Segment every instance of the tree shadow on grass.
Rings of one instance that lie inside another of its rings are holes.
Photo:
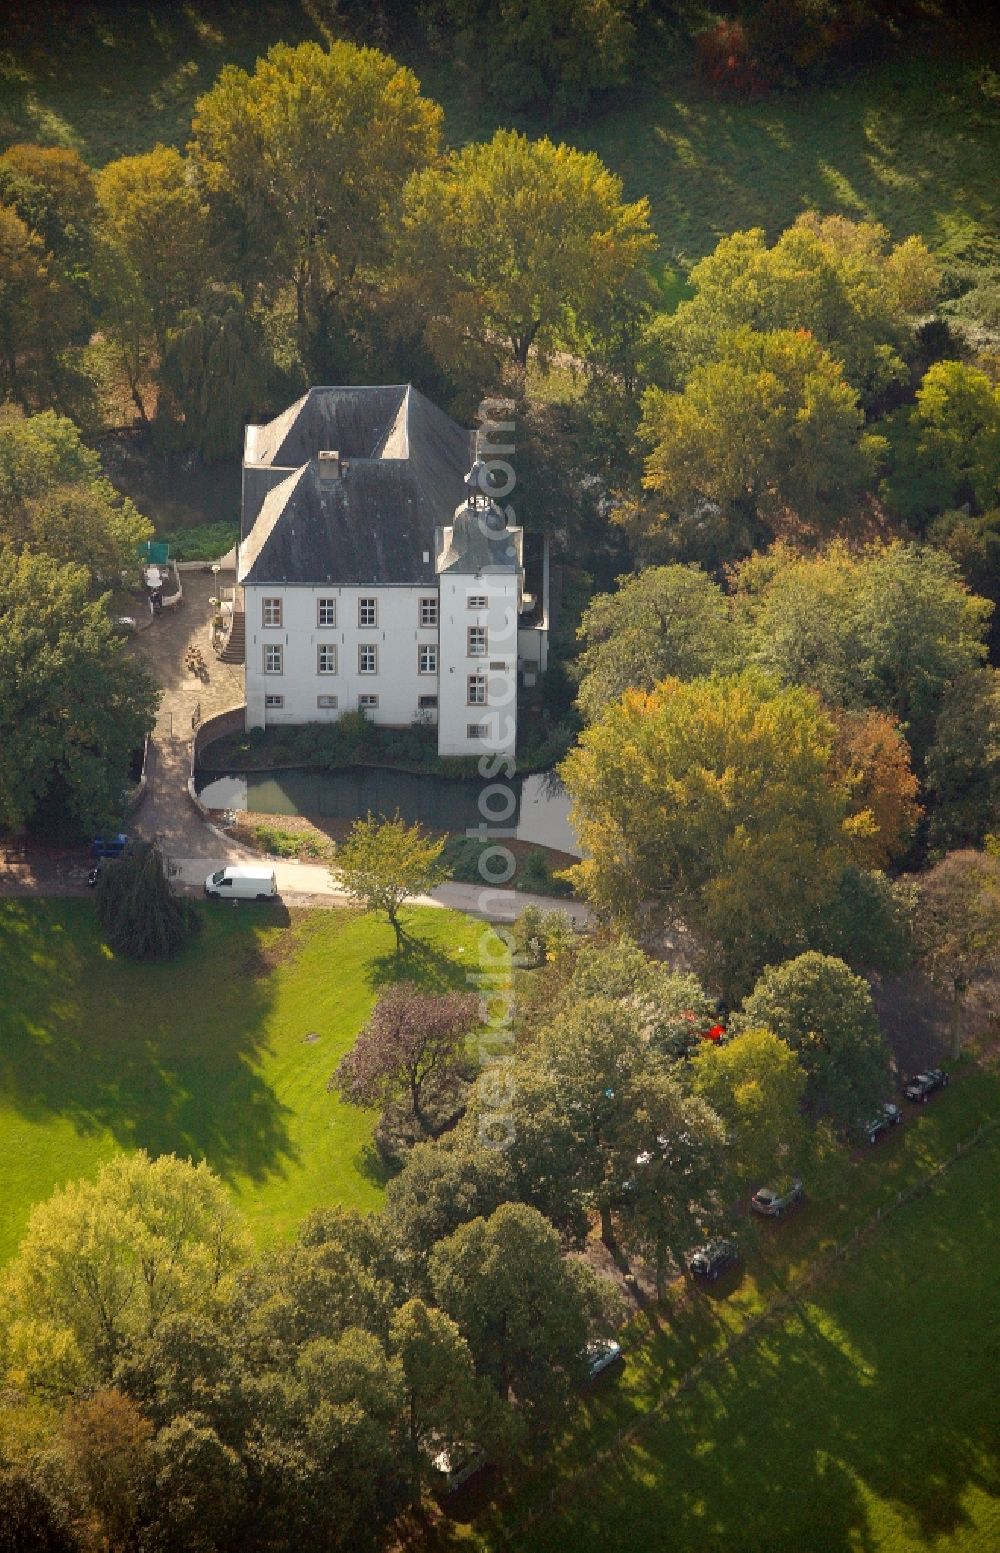
[[[411,981],[427,992],[443,992],[468,989],[471,965],[455,958],[435,945],[419,938],[404,930],[399,949],[372,956],[368,962],[367,973],[368,984],[377,991],[402,980]]]
[[[43,1124],[50,1118],[67,1118],[81,1135],[109,1132],[119,1146],[204,1159],[225,1179],[242,1176],[258,1182],[296,1157],[288,1135],[289,1113],[256,1071],[273,996],[270,980],[252,973],[264,925],[249,918],[206,913],[203,933],[173,961],[140,964],[113,957],[102,943],[91,901],[7,902],[0,909],[0,1099],[30,1121]]]

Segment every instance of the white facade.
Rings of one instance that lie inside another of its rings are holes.
[[[439,752],[443,755],[472,755],[495,752],[514,755],[516,740],[517,710],[517,635],[518,577],[508,571],[499,575],[442,574],[440,581],[441,683],[439,697]]]
[[[291,586],[286,584],[245,587],[247,726],[334,721],[345,711],[363,708],[376,723],[406,727],[418,717],[436,723],[439,674],[437,586],[364,588]]]

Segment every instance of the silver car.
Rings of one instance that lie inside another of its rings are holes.
[[[787,1188],[781,1190],[767,1187],[759,1188],[751,1197],[751,1208],[760,1215],[772,1217],[779,1217],[791,1206],[803,1197],[804,1191],[801,1180],[796,1176]]]

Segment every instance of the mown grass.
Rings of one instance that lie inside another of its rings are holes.
[[[899,55],[800,90],[752,103],[723,102],[704,95],[687,45],[665,46],[652,79],[640,77],[577,124],[559,125],[539,116],[511,115],[460,72],[446,53],[429,53],[418,29],[392,46],[446,109],[446,135],[452,144],[487,136],[501,123],[562,138],[596,152],[623,177],[628,197],[649,196],[662,247],[663,306],[671,306],[682,290],[684,265],[713,248],[719,236],[738,228],[761,224],[772,238],[806,207],[883,221],[896,239],[916,231],[943,255],[985,263],[999,256],[994,174],[1000,159],[1000,43],[985,23],[981,35],[930,31],[910,40]],[[142,4],[69,6],[55,26],[41,6],[10,27],[0,63],[0,141],[24,137],[75,146],[95,164],[163,142],[184,145],[194,103],[227,61],[249,68],[273,42],[321,38],[320,21],[332,22],[333,8],[298,0],[265,0],[249,8],[228,0]],[[575,384],[559,371],[547,385],[556,396],[574,396]]]
[[[641,1422],[699,1360],[718,1353],[750,1322],[790,1290],[809,1266],[929,1173],[986,1119],[1000,1113],[1000,1083],[994,1075],[970,1069],[935,1106],[908,1112],[906,1125],[873,1150],[831,1152],[810,1177],[807,1204],[779,1224],[747,1220],[737,1231],[746,1254],[744,1266],[707,1291],[676,1287],[666,1310],[637,1318],[622,1337],[627,1357],[623,1373],[600,1383],[576,1411],[564,1437],[536,1468],[492,1504],[472,1494],[441,1527],[434,1548],[468,1543],[491,1549],[506,1546],[504,1538],[516,1526],[514,1546],[539,1550],[556,1546],[554,1527],[575,1518],[564,1545],[578,1549],[653,1547],[700,1550],[814,1547],[915,1549],[939,1545],[918,1540],[869,1544],[857,1504],[857,1540],[824,1542],[808,1519],[808,1494],[797,1526],[766,1522],[768,1474],[776,1474],[779,1499],[790,1476],[808,1474],[815,1442],[791,1402],[783,1411],[782,1452],[762,1441],[761,1484],[754,1480],[754,1456],[740,1426],[730,1442],[727,1415],[729,1392],[720,1414],[704,1422],[702,1438],[670,1436],[669,1421],[696,1405],[679,1397],[668,1402],[663,1424],[649,1419],[633,1454],[649,1482],[619,1532],[620,1499],[635,1498],[617,1466],[595,1461],[597,1454],[612,1447],[624,1428]],[[853,1251],[844,1271],[792,1305],[795,1316],[810,1304],[825,1308],[826,1291],[868,1280],[871,1251],[898,1221],[908,1223],[916,1205],[908,1204]],[[894,1287],[886,1291],[891,1324],[910,1322],[899,1339],[920,1351],[934,1313],[932,1284],[921,1321],[913,1322],[908,1309],[893,1309]],[[980,1237],[984,1265],[979,1298],[997,1277],[996,1218],[988,1234],[972,1211],[968,1255]],[[702,1482],[700,1461],[724,1462],[730,1443],[747,1478],[744,1485],[736,1468],[715,1495],[710,1476]],[[996,1198],[998,1149],[983,1144],[968,1157],[991,1194]],[[700,1482],[700,1496],[676,1525],[672,1513],[673,1494],[689,1472]],[[945,1303],[940,1307],[942,1350],[963,1345],[963,1325]],[[759,1497],[756,1528],[741,1541],[738,1509],[744,1490]],[[744,1345],[733,1360],[713,1369],[697,1396],[714,1394],[718,1377],[736,1373],[750,1350]],[[817,1403],[806,1386],[806,1402],[838,1414],[840,1399],[833,1393]],[[977,1378],[968,1405],[989,1406],[985,1380]],[[766,1352],[783,1341],[788,1321],[766,1337]],[[954,1547],[985,1552],[988,1541],[954,1543]],[[971,1518],[976,1527],[986,1512],[983,1504]],[[879,1322],[865,1313],[860,1331]],[[671,1536],[655,1540],[660,1527],[669,1527]],[[868,1294],[877,1306],[877,1277]],[[560,1494],[558,1507],[549,1507],[554,1490]],[[915,1259],[922,1266],[929,1252],[926,1247]],[[944,1413],[947,1430],[958,1421]]]
[[[369,1209],[380,1202],[385,1174],[370,1144],[373,1118],[327,1093],[326,1081],[372,1007],[380,984],[403,973],[431,986],[461,982],[483,926],[451,912],[417,908],[408,914],[415,946],[397,965],[388,924],[352,911],[317,911],[290,921],[282,907],[203,907],[205,932],[175,960],[158,966],[117,961],[100,942],[92,901],[0,901],[0,1260],[15,1250],[32,1205],[68,1179],[90,1175],[117,1151],[140,1148],[206,1160],[226,1181],[262,1243],[290,1233],[311,1208],[329,1202]]]

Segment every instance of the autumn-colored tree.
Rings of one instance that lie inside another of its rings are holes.
[[[648,907],[662,917],[681,918],[693,932],[727,992],[748,986],[761,966],[780,957],[799,941],[807,921],[832,899],[852,850],[845,824],[849,795],[830,767],[835,728],[813,693],[783,689],[757,673],[688,683],[667,679],[649,693],[629,691],[588,728],[561,767],[585,859],[572,870],[575,882],[598,908],[629,919]]]
[[[137,1526],[142,1522],[153,1483],[152,1425],[134,1401],[116,1389],[106,1389],[72,1403],[63,1418],[62,1445],[69,1467],[81,1485],[86,1503],[95,1512],[109,1548],[123,1549],[129,1546]]]
[[[916,926],[916,938],[920,963],[929,979],[950,997],[952,1023],[951,1036],[952,1056],[957,1058],[961,1053],[964,1015],[969,991],[977,977],[1000,973],[1000,858],[985,852],[962,850],[951,853],[927,872],[920,881]]]
[[[884,868],[905,853],[922,810],[918,801],[919,783],[912,769],[909,746],[896,720],[884,713],[871,709],[863,711],[835,711],[833,715],[837,736],[834,752],[834,768],[842,776],[850,792],[849,809],[857,822],[854,827],[859,857],[872,868]]]
[[[429,891],[445,878],[447,871],[441,860],[445,839],[429,837],[418,823],[407,825],[397,813],[392,820],[382,820],[371,815],[355,822],[346,839],[338,845],[333,872],[334,882],[368,910],[384,912],[395,933],[397,954],[401,948],[404,935],[399,913],[404,902],[413,896]]]
[[[233,64],[224,67],[213,87],[195,104],[192,156],[218,217],[239,239],[239,251],[230,255],[230,271],[248,290],[257,284],[294,285],[300,327],[316,328],[328,298],[342,290],[362,271],[384,263],[397,222],[403,184],[411,173],[432,163],[437,153],[443,110],[422,95],[415,75],[378,50],[335,40],[325,49],[314,43],[273,46],[250,74]]]
[[[445,164],[416,174],[406,187],[398,256],[404,284],[425,316],[428,347],[445,366],[485,356],[500,365],[505,358],[523,372],[532,349],[544,356],[556,347],[574,348],[586,331],[600,332],[602,319],[624,294],[640,294],[648,284],[644,268],[653,248],[648,202],[623,203],[621,181],[595,156],[546,139],[534,141],[512,130],[499,130],[490,142],[470,144],[452,154]]]
[[[479,1001],[475,994],[421,992],[415,984],[401,981],[385,991],[349,1052],[342,1059],[329,1084],[355,1105],[382,1108],[384,1123],[386,1111],[402,1109],[423,1136],[434,1136],[454,1121],[463,1084],[470,1076],[467,1041],[479,1018]]]
[[[38,234],[31,230],[15,209],[0,203],[0,397],[31,407],[40,397],[49,401],[59,372],[59,355],[71,338],[81,316],[79,301]]]
[[[655,541],[675,521],[707,501],[742,519],[751,538],[805,528],[814,533],[828,533],[855,504],[860,492],[871,483],[884,441],[866,430],[856,390],[843,379],[840,366],[807,330],[759,333],[745,328],[715,340],[711,359],[693,367],[679,391],[650,388],[644,398],[640,436],[648,451],[643,482],[655,499],[639,508],[624,509],[620,520],[645,542]]]
[[[148,307],[158,348],[163,349],[167,330],[183,310],[195,302],[213,270],[208,207],[194,177],[192,167],[175,148],[158,145],[148,152],[107,163],[98,176],[97,189],[106,233],[136,277]]]

